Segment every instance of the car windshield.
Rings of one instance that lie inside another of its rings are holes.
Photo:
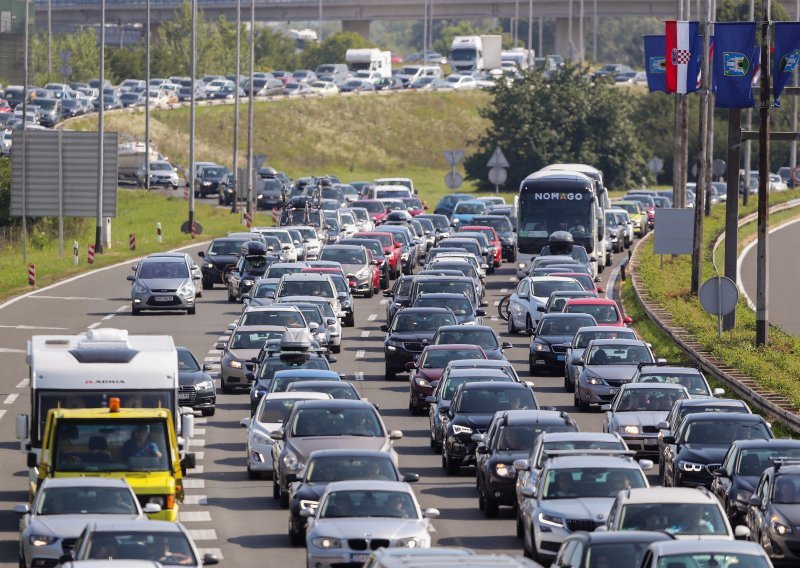
[[[613,566],[640,566],[642,560],[650,545],[650,541],[628,541],[630,542],[597,543],[593,543],[587,552],[586,565],[592,568],[605,568]],[[702,564],[698,566],[706,566],[708,565]],[[677,568],[670,565],[669,568]]]
[[[378,201],[357,201],[352,204],[354,207],[358,207],[366,209],[369,213],[383,213],[386,211],[382,203]]]
[[[150,167],[152,171],[171,171],[172,169],[171,165],[169,163],[163,162],[153,162]]]
[[[245,272],[255,272],[257,271],[261,273],[265,272],[270,262],[266,256],[252,255],[245,257],[242,269]]]
[[[441,262],[431,263],[425,268],[428,270],[456,270],[460,272],[464,275],[473,279],[477,279],[478,275],[475,267],[468,263],[458,263],[442,261]]]
[[[603,467],[602,468],[587,467],[581,468],[550,469],[544,482],[542,499],[610,498],[616,497],[619,492],[625,489],[646,487],[646,481],[640,469]]]
[[[637,382],[648,383],[679,384],[683,386],[693,395],[708,395],[710,394],[706,383],[702,375],[695,373],[642,373]]]
[[[769,564],[765,558],[759,555],[750,553],[740,553],[725,552],[721,553],[707,553],[677,554],[660,557],[655,568],[671,568],[691,566],[695,567],[732,568],[768,568]]]
[[[415,307],[442,307],[450,309],[456,316],[464,316],[474,313],[474,309],[470,301],[466,297],[454,298],[441,298],[420,296],[415,303]]]
[[[435,332],[440,327],[446,325],[452,325],[456,324],[453,314],[443,312],[425,313],[408,313],[401,310],[394,318],[392,326],[392,331],[398,333],[431,332]]]
[[[258,366],[258,380],[263,384],[269,385],[273,378],[276,372],[283,370],[307,369],[330,370],[330,366],[324,357],[311,357],[307,360],[285,360],[278,357],[269,357]],[[314,379],[319,381],[319,378]]]
[[[279,278],[286,274],[291,274],[300,272],[302,270],[302,266],[288,265],[277,266],[273,264],[270,266],[265,274],[265,278]]]
[[[317,237],[315,230],[312,228],[305,228],[299,227],[296,229],[300,233],[303,239],[316,239]]]
[[[238,253],[245,242],[245,240],[217,240],[213,241],[206,254],[210,257],[221,255],[234,255]]]
[[[305,319],[308,323],[316,323],[321,326],[323,323],[323,318],[321,312],[317,306],[304,306],[299,308],[300,309]]]
[[[181,261],[177,262],[159,261],[146,261],[141,264],[138,276],[142,279],[184,279],[189,277],[189,272],[188,267],[185,262]]]
[[[329,298],[335,298],[334,291],[331,287],[329,282],[324,280],[299,280],[297,281],[285,281],[281,287],[280,296],[313,296]]]
[[[412,518],[418,518],[417,510],[413,500],[407,492],[368,490],[354,490],[352,491],[338,491],[329,493],[326,499],[321,505],[320,518],[367,517]]]
[[[441,398],[445,400],[451,400],[460,385],[474,382],[485,381],[495,381],[510,382],[512,381],[511,377],[492,377],[488,378],[477,375],[470,377],[449,377],[446,382],[442,391]]]
[[[225,171],[223,168],[215,167],[206,167],[201,170],[201,175],[208,177],[221,177],[225,175]]]
[[[251,298],[273,298],[275,290],[277,287],[277,281],[273,282],[263,283],[256,286],[251,292]]]
[[[309,462],[306,470],[305,481],[311,483],[325,483],[363,479],[368,480],[397,481],[398,476],[390,458],[387,453],[386,457],[368,456],[349,457],[345,456],[316,457]]]
[[[527,424],[523,425],[513,425],[501,427],[498,435],[496,449],[503,451],[520,451],[524,450],[528,451],[532,449],[541,434],[547,432],[571,432],[576,431],[576,427],[564,424],[562,425],[548,425]]]
[[[437,293],[450,293],[461,294],[471,298],[474,291],[474,285],[472,281],[454,280],[420,280],[417,287],[418,291],[417,295],[418,297],[424,294]]]
[[[486,350],[493,350],[499,347],[497,337],[491,329],[469,329],[470,326],[460,326],[459,328],[446,330],[440,333],[436,342],[437,345],[450,344],[468,344],[477,345]]]
[[[298,400],[303,400],[300,398],[283,398],[279,399],[266,399],[258,416],[258,422],[265,423],[278,423],[283,424],[287,419],[293,406]]]
[[[245,349],[260,350],[268,340],[282,339],[283,331],[259,331],[254,330],[250,331],[236,331],[231,339],[230,350],[240,350]]]
[[[776,504],[795,505],[800,504],[800,495],[797,488],[800,487],[800,477],[796,474],[784,474],[776,477],[772,498],[772,502]]]
[[[637,504],[632,503],[623,506],[620,513],[619,530],[628,530],[662,531],[669,534],[688,535],[708,534],[721,535],[728,535],[728,530],[720,512],[720,506],[716,503],[712,504],[684,503],[659,503]]]
[[[413,283],[413,278],[403,278],[398,281],[397,287],[395,291],[395,296],[409,296]]]
[[[139,513],[134,497],[129,489],[122,487],[80,487],[47,487],[37,499],[34,510],[37,515],[94,515],[98,514],[133,515]]]
[[[86,549],[85,558],[89,560],[147,560],[168,564],[187,564],[195,566],[200,564],[196,558],[186,535],[181,531],[160,532],[143,528],[135,531],[104,531],[92,532],[88,538],[88,545]]]
[[[598,339],[636,339],[635,333],[632,330],[620,328],[613,330],[597,330],[581,332],[576,335],[575,343],[575,347],[580,348],[586,348],[591,340]]]
[[[621,394],[616,409],[617,412],[629,412],[652,411],[668,412],[672,407],[676,400],[687,398],[681,390],[675,389],[648,388],[646,389],[625,389]]]
[[[554,441],[544,442],[537,466],[541,466],[541,463],[547,459],[547,451],[553,451],[594,450],[620,450],[625,451],[627,448],[622,440],[616,441],[576,440],[566,441]]]
[[[772,437],[766,425],[760,422],[723,420],[710,421],[704,420],[698,420],[687,423],[681,439],[681,444],[695,444],[701,446],[728,446],[735,440],[760,439],[768,439]]]
[[[287,392],[312,392],[329,394],[333,399],[356,400],[361,398],[350,384],[331,381],[330,384],[309,386],[305,385],[301,382],[295,382],[288,386]]]
[[[349,264],[366,265],[366,256],[364,251],[359,249],[346,249],[324,248],[320,256],[320,260],[324,260],[328,261],[337,262],[341,264]]]
[[[570,272],[568,277],[578,281],[578,282],[584,290],[595,290],[595,284],[593,279],[590,275],[586,274],[576,273]]]
[[[744,476],[759,477],[766,468],[773,466],[774,462],[780,459],[800,460],[800,448],[756,448],[754,449],[742,449],[739,454],[737,466],[733,473]]]
[[[239,325],[244,326],[277,326],[289,328],[303,328],[307,326],[301,312],[292,310],[252,310],[244,313]]]
[[[481,225],[492,227],[497,232],[503,232],[507,233],[512,231],[512,226],[508,218],[503,216],[498,216],[494,217],[476,217],[472,221]]]
[[[338,382],[340,377],[328,376],[296,376],[289,374],[286,375],[274,377],[270,386],[269,391],[273,393],[278,392],[283,392],[287,391],[288,387],[294,383],[306,381],[333,381]]]
[[[548,298],[553,292],[560,291],[583,291],[584,289],[577,281],[571,280],[542,280],[538,281],[532,282],[533,296],[541,298]]]
[[[467,390],[462,393],[457,409],[457,413],[472,413],[491,414],[495,412],[504,410],[533,409],[537,408],[532,392],[528,389],[510,388],[502,388],[500,389],[483,389]]]
[[[648,347],[641,345],[610,345],[606,346],[598,346],[593,348],[588,355],[587,360],[590,365],[637,365],[640,363],[653,363],[653,359]]]
[[[477,349],[437,349],[426,351],[422,359],[420,368],[425,369],[444,369],[452,360],[479,359],[485,359],[484,353]]]
[[[361,408],[335,408],[302,408],[296,413],[290,429],[292,437],[339,436],[353,436],[378,437],[386,435],[376,414],[373,410]]]
[[[196,371],[200,370],[199,364],[190,351],[185,349],[177,349],[178,359],[178,365],[179,371]]]
[[[580,317],[544,317],[541,321],[537,330],[537,335],[574,335],[580,328],[588,325],[592,325],[592,321],[587,321],[588,318]]]

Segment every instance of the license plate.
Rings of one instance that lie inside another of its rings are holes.
[[[169,302],[173,300],[172,296],[156,296],[153,301],[160,302]]]
[[[179,393],[178,396],[178,400],[188,400],[192,398],[192,394],[190,393]]]
[[[644,445],[647,446],[657,446],[657,440],[655,439],[644,439]]]
[[[565,355],[556,355],[556,360],[559,361],[564,361],[565,359]]]
[[[351,562],[365,563],[369,559],[369,555],[367,554],[351,554]]]

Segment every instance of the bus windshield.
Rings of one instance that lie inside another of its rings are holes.
[[[527,193],[521,193],[519,216],[519,231],[527,236],[534,238],[546,238],[555,231],[569,231],[577,240],[591,236],[593,225],[593,208],[589,194],[573,192],[552,192],[538,191]],[[562,195],[573,196],[573,199],[561,198]]]

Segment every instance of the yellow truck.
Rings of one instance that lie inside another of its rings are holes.
[[[113,477],[126,479],[133,489],[143,507],[150,503],[160,505],[161,511],[150,515],[152,519],[177,521],[179,504],[184,498],[183,480],[186,469],[194,467],[194,455],[186,453],[182,461],[171,411],[159,408],[121,408],[119,398],[111,398],[107,408],[64,409],[56,408],[49,411],[43,435],[41,458],[34,452],[28,453],[28,465],[37,469],[36,481],[31,488],[32,498],[40,482],[47,477]],[[183,435],[190,439],[193,429],[193,416],[185,414],[182,418]]]

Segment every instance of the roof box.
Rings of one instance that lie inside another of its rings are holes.
[[[307,329],[288,329],[283,335],[280,345],[281,351],[309,351],[312,347],[312,337]]]

